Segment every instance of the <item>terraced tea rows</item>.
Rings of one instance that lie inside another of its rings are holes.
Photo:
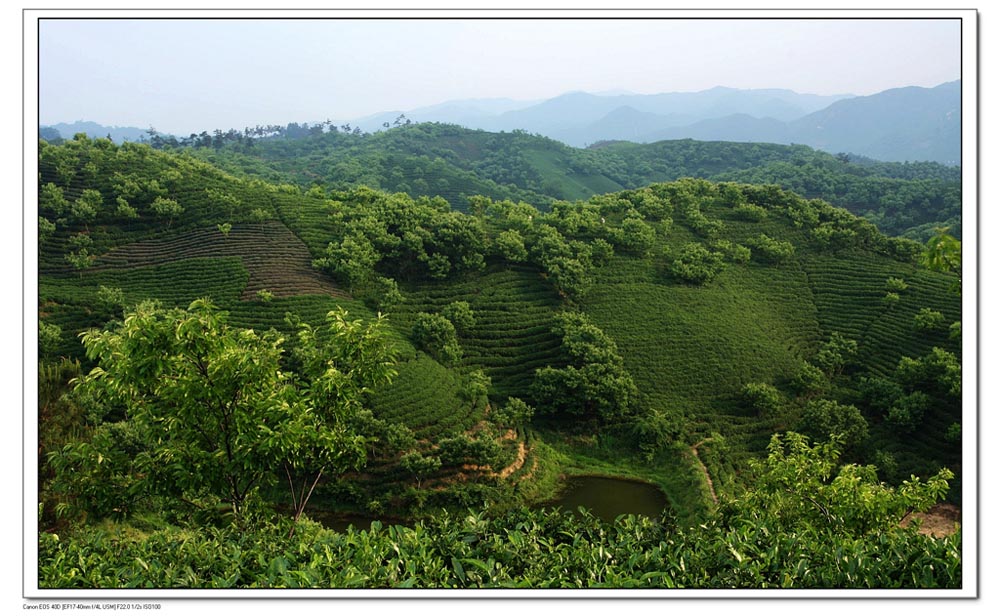
[[[398,374],[391,384],[371,393],[370,400],[376,416],[387,421],[402,423],[413,430],[417,438],[432,439],[468,430],[482,420],[485,412],[485,401],[481,400],[474,404],[462,396],[460,382],[454,371],[449,370],[425,354],[419,352],[415,358],[398,366]]]
[[[94,269],[119,269],[160,264],[179,259],[203,257],[240,257],[250,275],[242,294],[244,300],[254,299],[258,290],[267,289],[277,298],[308,294],[322,294],[338,297],[346,297],[346,293],[336,288],[329,279],[311,267],[311,259],[305,244],[280,222],[269,221],[258,225],[234,225],[227,237],[216,229],[200,229],[164,238],[134,243],[111,251],[100,258]]]
[[[859,353],[864,369],[883,375],[891,373],[902,356],[919,356],[927,353],[934,345],[956,351],[956,344],[948,338],[947,326],[961,317],[958,303],[949,290],[955,278],[901,263],[884,260],[875,261],[861,254],[852,259],[844,257],[812,256],[804,264],[815,299],[819,321],[825,335],[836,331],[859,342]],[[926,307],[945,314],[945,325],[937,331],[915,331],[913,320],[918,311]],[[885,305],[886,281],[889,277],[904,278],[909,288],[899,293],[900,299],[895,305]]]
[[[537,368],[561,365],[560,341],[551,331],[554,324],[553,316],[559,304],[554,291],[541,280],[537,271],[527,267],[504,270],[492,270],[472,281],[421,285],[406,294],[406,302],[394,311],[394,320],[402,331],[409,331],[418,312],[435,312],[454,301],[467,301],[476,316],[476,323],[469,331],[459,336],[464,351],[463,364],[472,369],[482,369],[493,381],[493,393],[500,398],[508,396],[525,396]]]

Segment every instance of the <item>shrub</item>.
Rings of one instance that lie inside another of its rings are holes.
[[[820,399],[809,402],[804,409],[801,421],[801,428],[803,432],[818,440],[824,440],[829,437],[838,435],[843,438],[844,446],[849,447],[860,445],[868,436],[868,424],[858,409],[852,405],[843,405],[831,400]]]
[[[741,389],[741,397],[745,405],[750,409],[755,411],[760,414],[773,414],[780,410],[782,400],[780,392],[773,385],[762,383],[748,383]]]
[[[704,284],[715,278],[725,268],[722,253],[710,251],[701,244],[697,243],[690,243],[685,245],[670,266],[670,272],[676,277],[693,284]]]
[[[453,363],[459,360],[462,354],[461,348],[458,344],[455,326],[449,319],[439,314],[419,313],[412,330],[413,339],[416,344],[430,355],[446,363]]]
[[[933,310],[929,308],[921,308],[919,312],[914,316],[913,324],[915,329],[925,331],[931,331],[941,328],[945,320],[944,316],[941,312]]]
[[[803,362],[794,376],[791,383],[793,388],[801,394],[813,394],[825,390],[829,384],[822,370],[808,362]]]
[[[734,215],[739,219],[754,222],[758,222],[767,218],[767,210],[761,206],[750,204],[745,204],[735,207],[733,210]]]
[[[900,397],[890,408],[887,417],[888,421],[906,431],[911,431],[917,428],[922,421],[925,413],[930,407],[931,400],[928,395],[919,390],[908,395]]]
[[[887,291],[896,292],[901,292],[906,290],[909,288],[907,283],[901,278],[890,277],[886,278],[885,287]]]
[[[786,260],[792,256],[795,251],[794,247],[790,242],[777,240],[763,234],[748,239],[747,242],[754,250],[754,254],[759,260],[771,263],[777,263]]]
[[[476,320],[473,312],[468,302],[462,301],[454,301],[446,306],[441,310],[441,314],[446,318],[452,322],[458,332],[468,332],[475,324]]]

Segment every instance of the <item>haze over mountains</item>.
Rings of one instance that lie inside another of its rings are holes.
[[[648,95],[625,93],[591,94],[577,91],[542,101],[520,101],[504,98],[455,100],[419,109],[386,111],[350,121],[351,125],[371,133],[393,124],[402,113],[412,122],[443,122],[494,132],[520,130],[540,134],[576,147],[586,147],[598,142],[621,140],[642,143],[689,138],[697,140],[802,144],[833,153],[846,152],[886,161],[930,161],[953,165],[961,164],[961,81],[952,81],[933,88],[912,87],[896,88],[868,96],[804,94],[782,89],[738,89],[718,87],[698,92],[677,92]],[[86,128],[80,124],[55,126],[65,138],[78,131],[101,137],[109,132],[116,140],[122,129]]]

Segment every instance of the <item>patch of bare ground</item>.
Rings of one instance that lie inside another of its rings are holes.
[[[918,532],[925,535],[936,537],[945,537],[954,534],[960,525],[961,521],[961,512],[959,508],[951,504],[941,503],[931,507],[927,512],[910,514],[903,519],[900,525],[906,527],[918,521],[920,524]]]
[[[277,298],[299,295],[327,295],[346,298],[347,293],[334,285],[330,279],[312,267],[312,258],[305,244],[280,221],[268,221],[262,224],[234,225],[227,236],[215,228],[200,229],[169,237],[142,241],[117,248],[101,256],[93,270],[119,269],[157,265],[182,259],[205,257],[239,257],[249,272],[249,281],[240,299],[253,300],[260,289],[267,289]]]

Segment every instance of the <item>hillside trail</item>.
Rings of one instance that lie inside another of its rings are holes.
[[[718,499],[715,491],[713,482],[707,468],[701,460],[698,453],[698,447],[712,439],[706,438],[691,446],[690,450],[695,460],[700,467],[702,473],[711,495],[714,504],[718,506]]]

